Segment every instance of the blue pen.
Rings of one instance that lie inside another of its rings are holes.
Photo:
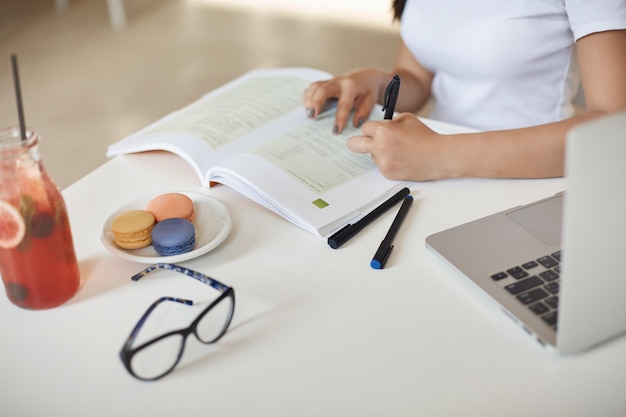
[[[413,201],[413,197],[409,195],[405,197],[405,198],[391,226],[370,263],[371,267],[375,269],[383,269],[386,262],[393,248],[393,240],[399,229]]]

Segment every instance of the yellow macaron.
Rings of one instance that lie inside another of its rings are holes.
[[[115,243],[120,247],[124,249],[137,249],[152,245],[151,232],[156,222],[154,215],[150,212],[145,210],[128,210],[117,215],[113,220],[111,224],[111,229],[113,233]]]

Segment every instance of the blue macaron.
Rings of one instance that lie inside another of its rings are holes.
[[[195,229],[192,223],[187,220],[180,218],[170,218],[161,221],[156,224],[152,230],[151,235],[152,241],[152,245],[159,255],[166,256],[181,254],[193,250],[195,243]]]

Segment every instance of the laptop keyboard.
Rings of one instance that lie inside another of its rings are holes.
[[[556,328],[558,316],[558,303],[561,251],[559,251],[519,265],[513,266],[505,271],[500,272],[490,276],[493,280],[498,281],[511,277],[515,280],[503,287],[514,296],[549,325]]]

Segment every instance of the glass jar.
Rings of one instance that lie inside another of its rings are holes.
[[[77,262],[65,203],[60,191],[44,168],[38,151],[39,137],[36,133],[26,131],[26,139],[21,140],[19,128],[0,129],[0,272],[8,298],[14,304],[27,309],[44,309],[57,306],[71,299],[78,291],[81,281]]]

